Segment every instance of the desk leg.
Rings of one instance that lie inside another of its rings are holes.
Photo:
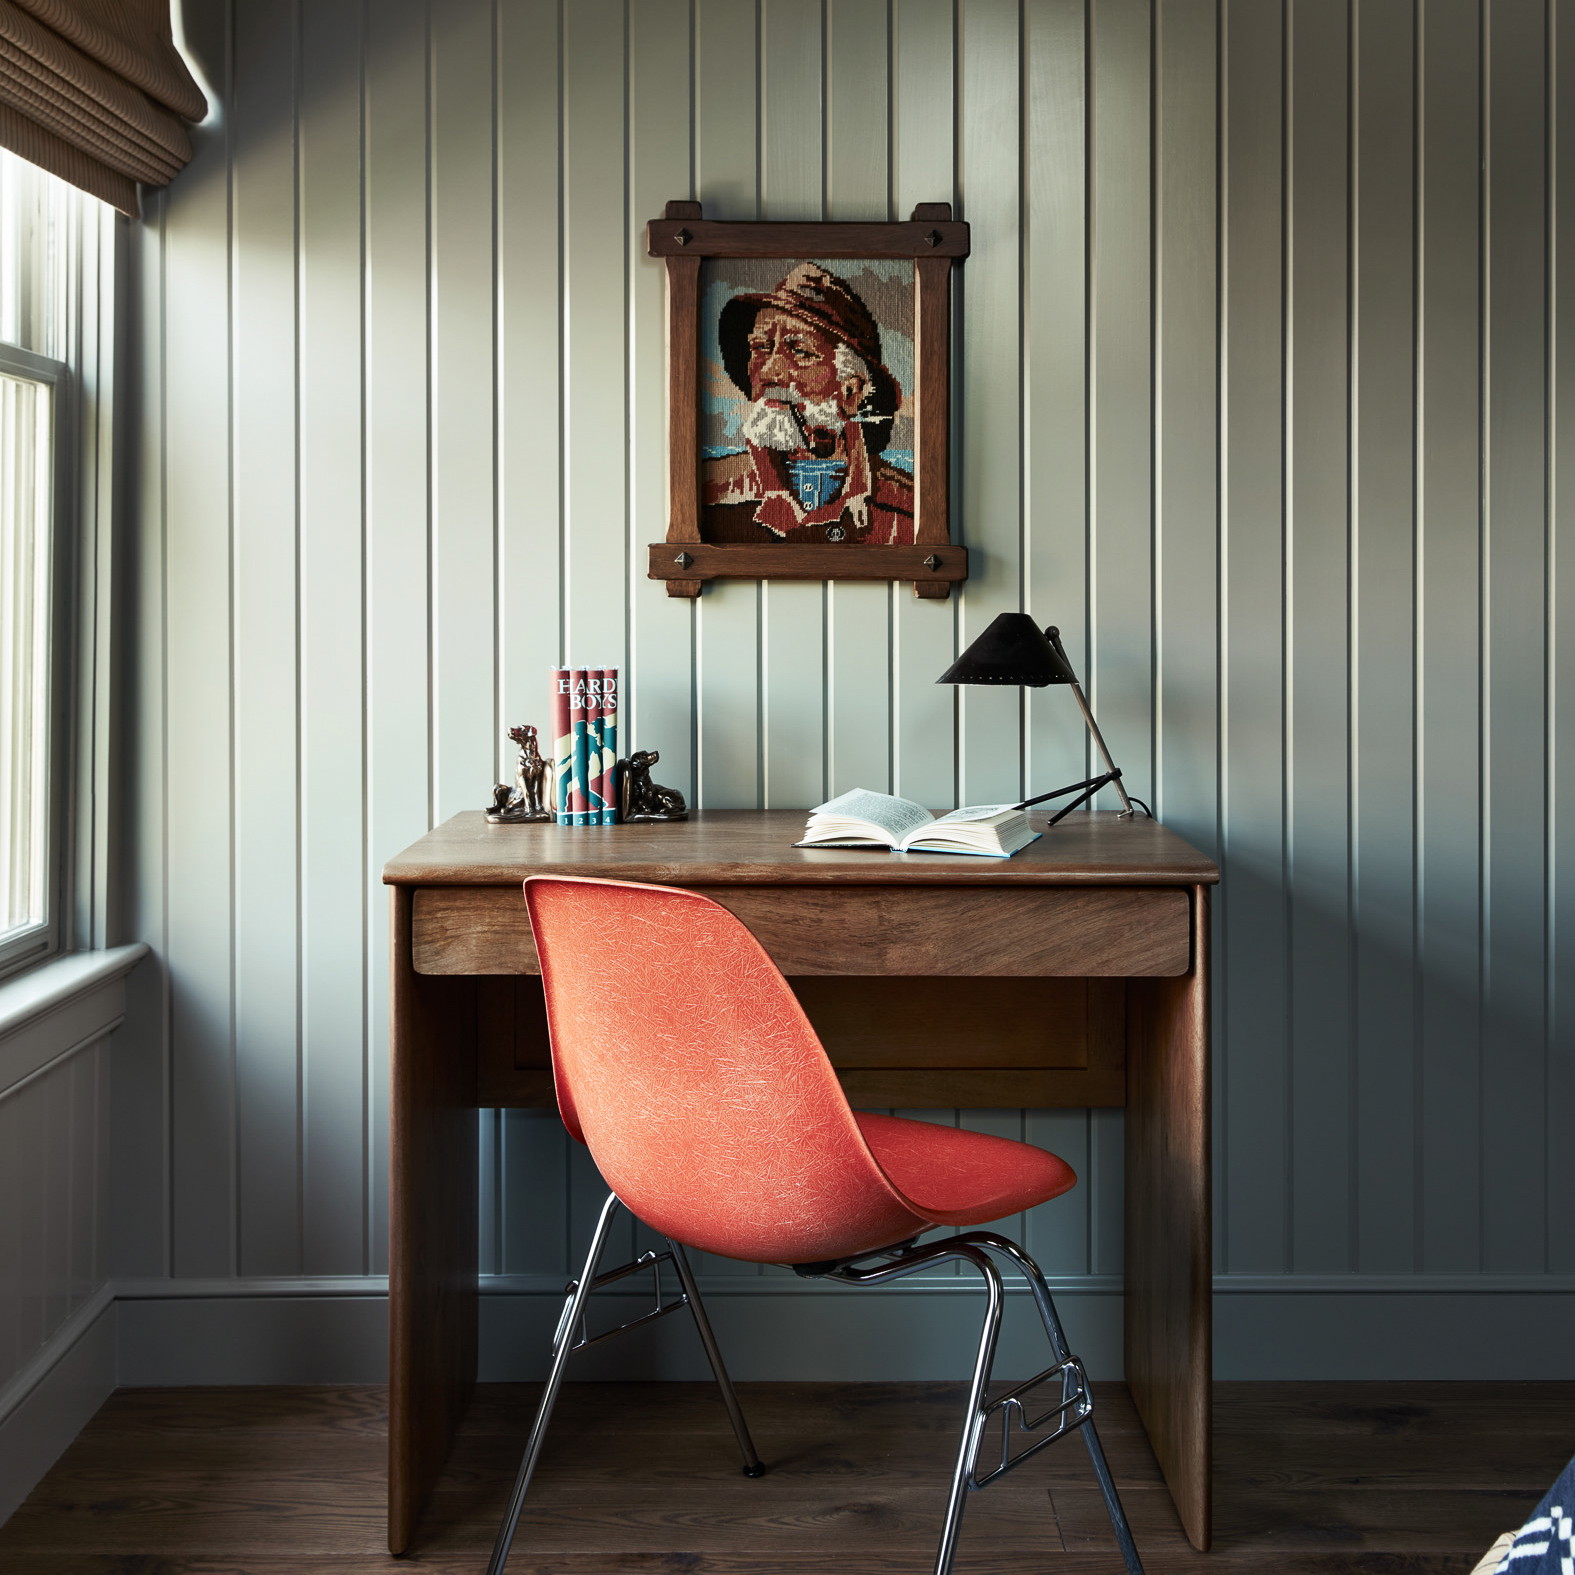
[[[470,979],[418,976],[411,965],[411,889],[395,886],[392,893],[391,1009],[389,1547],[396,1555],[409,1548],[422,1510],[446,1462],[456,1428],[475,1384],[477,1334],[477,1161],[475,984]]]
[[[1128,1076],[1125,1147],[1125,1369],[1127,1382],[1190,1541],[1204,1551],[1211,1539],[1211,1477],[1212,1285],[1208,958],[1209,887],[1193,890],[1193,968],[1181,978],[1132,981],[1129,987]]]

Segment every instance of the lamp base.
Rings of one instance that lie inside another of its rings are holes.
[[[1118,780],[1123,773],[1117,768],[1081,782],[1030,798],[1014,806],[1020,810],[1074,793],[1079,795],[1050,818],[1047,825],[1052,827],[1066,816],[1086,803],[1102,788]],[[1134,810],[1129,806],[1120,812],[1126,816],[1134,815]]]

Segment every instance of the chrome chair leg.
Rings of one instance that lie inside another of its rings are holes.
[[[1104,1498],[1108,1514],[1129,1575],[1143,1575],[1143,1569],[1112,1477],[1107,1464],[1100,1441],[1091,1420],[1082,1427],[1083,1438]]]
[[[743,1474],[753,1479],[764,1475],[765,1468],[753,1444],[743,1412],[713,1332],[684,1248],[678,1241],[666,1238],[681,1287],[687,1299],[699,1337],[721,1393],[721,1397],[737,1439],[743,1459]]]
[[[1052,1350],[1058,1362],[1069,1361],[1071,1353],[1046,1281],[1036,1261],[1015,1242],[991,1232],[971,1232],[964,1238],[984,1249],[999,1252],[1015,1264],[1029,1284]],[[1080,1427],[1128,1575],[1143,1575],[1142,1565],[1091,1415]]]
[[[1002,1320],[1003,1292],[999,1271],[982,1252],[964,1247],[954,1254],[974,1264],[985,1280],[988,1301],[970,1386],[967,1411],[952,1478],[936,1558],[935,1575],[950,1575],[968,1494],[971,1487],[987,1415],[984,1399],[991,1373]]]
[[[575,1341],[574,1336],[596,1278],[596,1266],[605,1247],[613,1217],[621,1204],[616,1195],[610,1193],[599,1217],[580,1278],[572,1286],[554,1335],[552,1363],[518,1472],[508,1509],[499,1531],[487,1568],[487,1575],[502,1575],[522,1508]]]

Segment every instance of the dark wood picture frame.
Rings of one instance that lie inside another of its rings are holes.
[[[669,467],[667,540],[649,546],[648,578],[664,581],[670,597],[697,597],[707,580],[727,578],[814,580],[912,580],[920,598],[943,598],[968,575],[967,550],[949,540],[950,275],[953,262],[969,253],[969,225],[952,219],[949,203],[920,204],[908,222],[833,223],[707,222],[699,202],[673,201],[646,229],[647,253],[666,262]],[[914,451],[915,544],[891,545],[862,542],[716,543],[702,538],[699,409],[701,264],[705,258],[910,259],[914,262]]]

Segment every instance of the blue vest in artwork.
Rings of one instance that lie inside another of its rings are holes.
[[[828,459],[789,460],[788,469],[794,497],[804,512],[813,512],[833,500],[842,487],[847,469],[846,462]]]

